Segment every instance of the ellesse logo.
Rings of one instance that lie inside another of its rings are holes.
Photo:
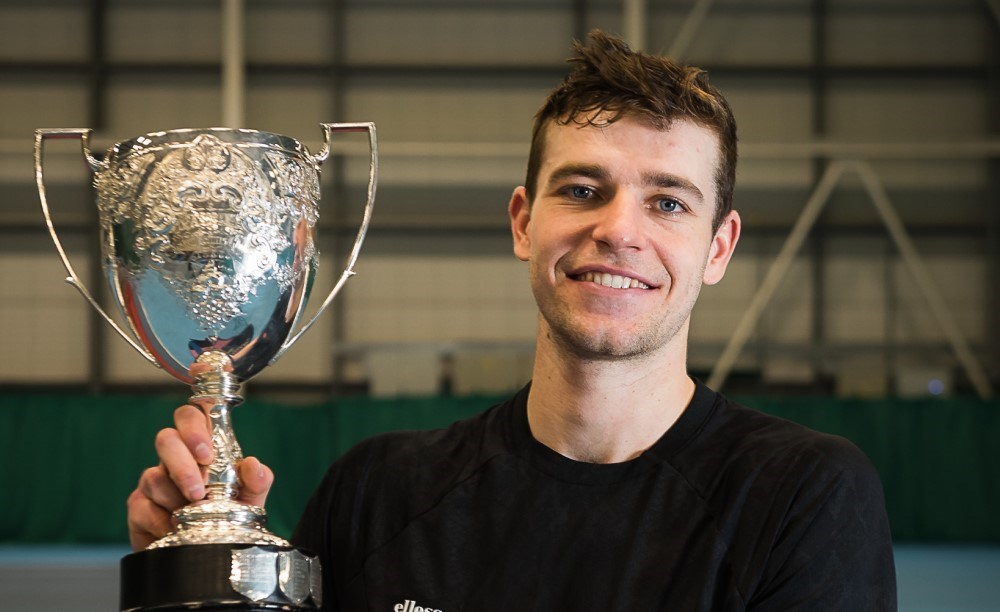
[[[393,612],[442,612],[442,610],[429,607],[424,607],[417,605],[415,601],[409,600],[405,600],[404,602],[396,604],[393,609]]]

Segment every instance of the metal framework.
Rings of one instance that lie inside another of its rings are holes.
[[[809,233],[814,227],[835,188],[847,172],[852,171],[859,176],[885,227],[904,260],[932,314],[943,331],[956,356],[968,375],[978,395],[985,400],[993,398],[993,388],[985,369],[974,354],[936,286],[877,174],[869,162],[861,160],[842,161],[831,163],[817,185],[760,286],[755,293],[708,380],[708,385],[713,388],[721,388],[759,319],[787,272]]]
[[[740,151],[744,158],[776,157],[814,160],[814,190],[772,270],[716,366],[710,382],[720,386],[724,382],[751,329],[787,268],[787,255],[799,252],[806,233],[813,231],[810,247],[813,291],[822,291],[829,233],[822,219],[823,206],[843,172],[853,171],[860,176],[893,241],[910,270],[979,395],[992,395],[989,372],[1000,364],[1000,230],[1000,211],[989,205],[988,224],[981,230],[986,239],[989,271],[987,341],[983,343],[989,366],[984,368],[955,326],[936,289],[921,271],[924,267],[868,160],[875,158],[983,158],[990,167],[988,201],[1000,203],[1000,116],[993,112],[987,141],[916,146],[896,143],[845,144],[826,141],[828,116],[827,95],[831,79],[843,77],[905,78],[923,76],[984,83],[991,108],[1000,108],[1000,1],[983,0],[982,12],[992,28],[986,62],[980,66],[831,66],[828,60],[828,0],[811,0],[812,45],[810,65],[708,66],[712,74],[808,78],[811,91],[812,144],[746,144]],[[358,75],[387,76],[416,73],[459,78],[469,75],[561,77],[564,66],[452,65],[371,65],[346,63],[347,15],[346,0],[329,1],[331,58],[327,64],[277,65],[247,62],[244,39],[246,0],[221,0],[223,54],[218,63],[182,63],[134,64],[109,61],[106,53],[108,0],[89,0],[87,58],[81,62],[0,62],[0,74],[86,74],[88,121],[98,131],[106,126],[108,75],[142,71],[179,72],[196,75],[219,74],[223,95],[222,123],[234,127],[244,124],[246,80],[256,76],[289,72],[327,79],[333,93],[331,113],[334,121],[343,113],[344,93],[351,79]],[[522,157],[524,147],[499,143],[422,143],[386,142],[381,147],[385,156],[445,156]],[[693,0],[668,53],[683,58],[715,4],[712,0]],[[636,48],[646,48],[650,6],[647,0],[623,0],[622,23],[626,39]],[[91,322],[91,388],[96,391],[105,386],[103,329],[95,315]],[[822,295],[814,301],[812,340],[816,362],[825,337]],[[570,1],[574,35],[583,37],[590,8],[587,0]],[[360,154],[360,149],[338,145],[330,172],[341,177],[344,156]],[[0,153],[20,153],[26,143],[0,140]],[[334,325],[335,342],[344,336],[342,314]],[[91,214],[86,227],[75,228],[83,232],[95,231],[97,214]],[[99,266],[93,266],[91,287],[101,284]],[[343,225],[343,211],[333,211],[333,226]],[[341,378],[339,365],[332,384],[335,388]]]

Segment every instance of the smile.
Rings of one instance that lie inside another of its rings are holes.
[[[585,272],[576,277],[576,280],[583,282],[591,282],[606,287],[619,289],[650,289],[650,286],[638,280],[629,277],[607,273],[595,272]]]

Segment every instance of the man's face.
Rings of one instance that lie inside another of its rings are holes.
[[[687,120],[676,120],[668,130],[659,130],[628,116],[606,127],[549,124],[534,202],[528,203],[523,186],[515,190],[510,206],[515,255],[529,263],[530,281],[541,315],[539,331],[561,348],[588,359],[631,358],[676,346],[684,351],[690,314],[703,284],[721,281],[739,234],[739,216],[734,212],[728,215],[717,233],[711,229],[716,202],[714,177],[719,159],[717,138],[711,131]]]

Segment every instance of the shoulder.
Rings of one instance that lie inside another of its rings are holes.
[[[816,431],[794,422],[754,410],[716,394],[710,410],[706,410],[699,432],[671,462],[703,499],[710,510],[722,523],[740,523],[745,529],[768,530],[774,535],[787,528],[790,521],[835,520],[843,509],[853,508],[858,511],[884,515],[884,500],[881,480],[871,461],[855,444],[843,437]]]
[[[494,456],[505,452],[509,445],[507,426],[514,399],[492,406],[481,413],[439,429],[394,431],[371,437],[354,446],[330,466],[316,493],[321,496],[336,494],[336,500],[331,499],[331,503],[341,503],[350,498],[363,498],[371,502],[388,501],[385,497],[431,498],[445,487],[463,478]]]
[[[723,451],[729,465],[747,464],[758,467],[780,467],[783,472],[793,471],[814,477],[825,474],[832,478],[839,474],[858,474],[877,477],[874,468],[866,455],[851,441],[841,436],[820,432],[794,422],[758,411],[718,395],[712,417],[706,424],[704,442]]]
[[[390,528],[429,508],[457,482],[461,481],[494,453],[502,452],[504,416],[510,408],[509,401],[494,406],[481,413],[441,429],[398,431],[381,434],[360,442],[331,464],[307,503],[293,538],[299,544],[320,552],[350,546],[354,550],[363,525],[379,524]]]
[[[394,471],[432,468],[441,464],[454,464],[456,458],[475,456],[499,451],[503,446],[505,423],[510,401],[493,406],[478,414],[455,422],[444,428],[425,430],[406,430],[389,432],[372,437],[354,446],[331,466],[331,470],[368,471],[375,469]]]
[[[805,601],[813,609],[894,610],[895,586],[890,533],[881,481],[872,463],[856,445],[842,437],[816,431],[802,425],[748,408],[717,395],[696,439],[678,457],[688,478],[703,496],[707,508],[715,518],[719,532],[728,535],[726,545],[750,608],[762,610],[799,609]]]
[[[881,480],[872,462],[854,443],[842,437],[821,432],[732,403],[723,412],[723,430],[743,438],[732,442],[732,474],[748,494],[742,498],[729,487],[723,487],[731,502],[736,501],[741,513],[731,518],[739,533],[731,543],[734,557],[751,560],[764,546],[768,561],[756,571],[746,569],[748,608],[764,610],[788,610],[806,601],[811,609],[895,610],[895,581],[891,537]]]

